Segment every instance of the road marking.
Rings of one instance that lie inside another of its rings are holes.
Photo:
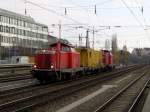
[[[126,79],[130,78],[132,76],[130,75],[127,76],[121,79],[116,81],[115,84],[117,84]]]
[[[103,85],[102,88],[96,91],[91,94],[87,95],[87,96],[80,99],[62,108],[61,108],[55,112],[67,112],[76,107],[84,103],[98,95],[111,88],[116,87],[116,85]]]

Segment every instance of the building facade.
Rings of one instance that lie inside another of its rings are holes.
[[[48,28],[46,25],[35,22],[33,18],[12,12],[6,10],[0,9],[0,60],[12,57],[13,56],[30,56],[34,53],[36,49],[42,48],[44,45],[44,44],[48,42],[47,37],[48,39]]]

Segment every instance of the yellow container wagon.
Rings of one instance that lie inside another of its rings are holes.
[[[102,68],[103,67],[102,58],[102,53],[103,52],[99,51],[89,48],[78,48],[76,49],[79,53],[80,51],[80,61],[81,67],[96,68]]]

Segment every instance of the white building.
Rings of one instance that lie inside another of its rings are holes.
[[[35,22],[34,19],[28,16],[23,15],[12,12],[6,10],[0,9],[0,59],[4,59],[13,56],[28,56],[33,54],[36,49],[41,48],[42,48],[44,44],[49,40],[47,40],[48,34],[48,28],[46,25]]]

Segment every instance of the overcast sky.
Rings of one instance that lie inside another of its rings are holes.
[[[59,36],[58,29],[57,25],[53,26],[52,24],[58,24],[61,20],[62,28],[62,38],[68,39],[70,41],[74,44],[78,43],[78,35],[82,33],[84,37],[87,29],[93,29],[93,25],[96,32],[95,33],[95,48],[103,48],[104,46],[105,39],[111,39],[112,34],[117,34],[118,43],[120,49],[125,43],[130,51],[135,47],[150,47],[150,27],[149,29],[150,21],[150,0],[26,0],[26,4],[24,0],[0,0],[0,8],[6,9],[15,12],[22,14],[25,14],[25,6],[27,10],[27,15],[33,17],[37,21],[44,24],[48,25],[50,34],[55,36]],[[92,43],[92,32],[90,35],[90,40]],[[80,26],[84,28],[75,28]],[[95,4],[96,6],[96,15],[95,12]],[[109,28],[104,26],[111,26]],[[66,9],[66,16],[65,13],[65,7]],[[143,6],[143,11],[141,10]],[[114,27],[119,26],[121,27]]]

